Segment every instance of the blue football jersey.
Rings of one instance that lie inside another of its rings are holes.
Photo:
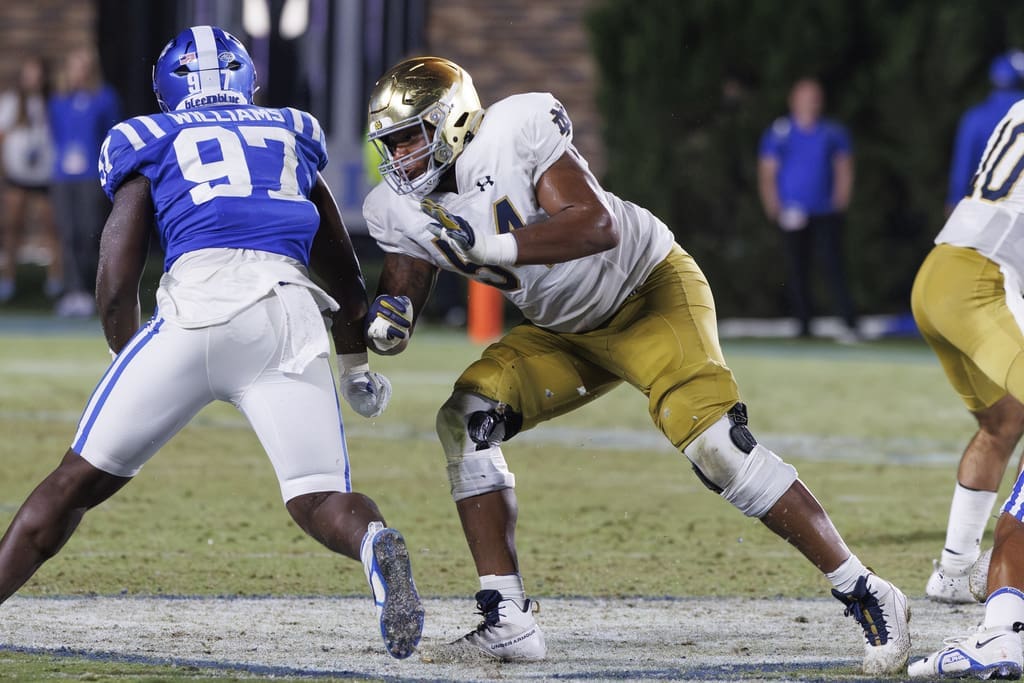
[[[184,253],[206,248],[233,248],[258,250],[285,255],[308,265],[310,246],[320,223],[317,209],[308,198],[318,172],[327,164],[326,141],[320,124],[312,115],[292,108],[276,109],[253,106],[227,106],[134,117],[111,128],[99,155],[100,180],[105,193],[112,198],[120,184],[134,172],[149,178],[160,240],[165,253],[165,270]]]

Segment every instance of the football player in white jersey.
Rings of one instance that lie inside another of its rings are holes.
[[[256,70],[240,41],[217,27],[197,26],[184,31],[167,45],[154,66],[154,91],[164,113],[130,119],[111,128],[99,157],[101,184],[114,203],[102,234],[97,296],[102,326],[114,360],[87,404],[72,445],[57,468],[27,497],[0,543],[0,603],[13,594],[72,534],[85,512],[114,494],[138,473],[146,461],[203,407],[216,399],[232,403],[248,419],[276,470],[284,503],[297,525],[327,548],[364,563],[387,651],[396,658],[409,657],[420,640],[424,613],[413,581],[406,544],[400,533],[386,526],[373,500],[352,490],[344,433],[329,356],[330,344],[321,311],[330,315],[343,395],[356,412],[371,418],[385,409],[392,391],[386,378],[369,370],[363,332],[367,303],[361,271],[336,204],[319,172],[327,163],[324,133],[310,113],[253,106]],[[158,312],[141,327],[138,288],[151,231],[155,228],[164,250],[166,268],[157,294]],[[309,279],[310,264],[326,284],[326,292]]]
[[[931,596],[935,587],[950,601],[968,601],[970,593],[986,602],[985,618],[979,630],[948,640],[943,648],[908,667],[912,677],[1020,677],[1024,660],[1019,632],[1024,626],[1024,473],[1019,474],[1013,490],[1003,506],[995,528],[994,550],[971,568],[1003,474],[1024,427],[1024,304],[1021,287],[1024,276],[1024,186],[1018,182],[1024,167],[1024,99],[1014,104],[992,132],[967,194],[953,210],[916,276],[912,292],[912,310],[920,331],[938,357],[950,383],[980,426],[961,458],[951,516],[967,511],[977,520],[961,538],[947,536],[946,547],[927,588]],[[968,555],[960,564],[952,565],[960,555]]]
[[[871,674],[902,670],[909,650],[907,599],[896,587],[872,573],[850,552],[823,509],[798,478],[795,470],[753,438],[734,378],[720,351],[712,294],[701,271],[664,224],[646,210],[604,191],[572,145],[572,123],[564,107],[549,93],[511,95],[483,110],[467,72],[448,60],[422,56],[398,63],[378,80],[369,102],[369,132],[385,160],[380,167],[386,182],[370,192],[363,207],[369,230],[386,253],[378,293],[368,315],[367,343],[380,353],[397,353],[407,346],[438,269],[446,269],[497,287],[522,311],[528,322],[514,327],[463,372],[437,416],[437,431],[446,456],[451,490],[481,582],[476,598],[484,622],[463,638],[423,654],[434,661],[484,657],[521,661],[543,659],[547,649],[521,578],[514,542],[517,507],[513,477],[503,455],[502,443],[543,421],[575,409],[626,381],[647,397],[653,423],[687,456],[700,480],[746,514],[757,518],[803,553],[835,585],[834,593],[862,626],[866,641],[863,667]]]

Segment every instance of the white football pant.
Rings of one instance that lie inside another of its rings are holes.
[[[157,315],[141,328],[117,356],[93,392],[80,421],[72,449],[97,468],[115,476],[134,477],[149,458],[207,404],[215,400],[230,402],[247,418],[271,460],[285,501],[302,494],[325,491],[351,491],[348,455],[333,374],[326,356],[315,357],[299,375],[279,371],[286,334],[283,310],[277,296],[271,293],[224,324],[187,330]]]

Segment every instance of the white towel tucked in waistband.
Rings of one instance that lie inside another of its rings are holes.
[[[318,357],[327,357],[330,347],[324,319],[310,291],[303,286],[284,283],[273,287],[284,313],[284,343],[279,368],[282,372],[300,374],[312,360]]]

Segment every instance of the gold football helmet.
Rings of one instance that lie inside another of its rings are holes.
[[[443,58],[426,56],[407,59],[395,65],[376,82],[369,101],[369,140],[374,143],[383,160],[379,167],[381,175],[398,194],[411,194],[420,199],[434,190],[443,174],[454,162],[478,127],[483,115],[483,110],[469,74],[455,63]],[[422,149],[401,158],[395,158],[387,144],[387,136],[418,125],[428,143]],[[408,170],[424,159],[428,158],[426,171],[411,178]]]

